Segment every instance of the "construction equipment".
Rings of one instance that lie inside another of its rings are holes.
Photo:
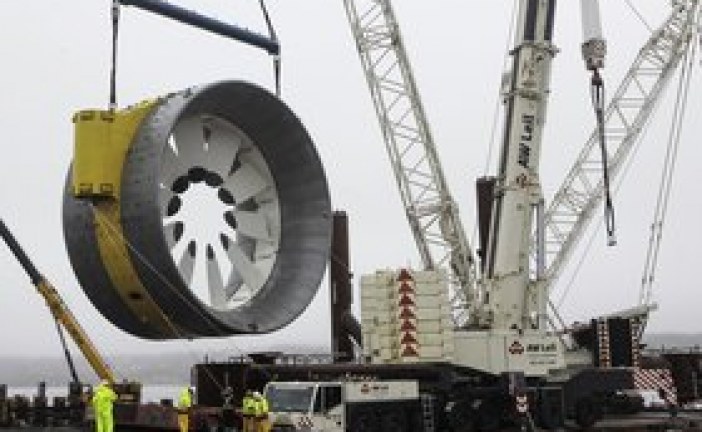
[[[344,4],[379,121],[408,222],[425,269],[451,268],[454,279],[450,295],[456,323],[461,325],[468,317],[467,308],[478,300],[476,291],[477,273],[472,250],[467,240],[458,212],[458,208],[448,188],[427,118],[420,98],[394,12],[389,1],[366,0],[360,1],[344,0]]]
[[[355,380],[385,384],[397,380],[415,381],[418,387],[421,419],[398,426],[380,414],[383,401],[373,401],[372,414],[361,430],[449,431],[496,430],[509,424],[550,429],[562,427],[568,419],[587,429],[606,413],[633,412],[642,406],[635,389],[639,354],[639,336],[641,309],[600,317],[570,331],[574,347],[551,330],[547,311],[549,289],[557,274],[551,272],[566,259],[569,249],[546,255],[553,242],[548,236],[563,234],[553,222],[562,215],[546,211],[537,170],[549,87],[550,63],[557,50],[551,42],[556,1],[521,0],[510,84],[505,94],[507,117],[498,174],[482,183],[480,278],[466,240],[452,235],[463,231],[445,182],[389,0],[344,1],[405,209],[427,271],[384,271],[362,278],[362,311],[365,355],[370,364],[302,365],[219,365],[226,376],[241,375],[249,387],[261,386],[273,376],[295,390],[332,388]],[[606,169],[616,172],[687,46],[699,17],[698,0],[674,2],[672,15],[644,47],[609,108],[596,104],[599,127],[584,152],[588,155],[599,137],[605,151],[617,145],[622,151],[595,159],[600,170],[592,177],[593,164],[576,166],[575,180],[589,181],[588,192],[565,201],[572,207],[586,199],[587,206],[566,221],[577,228],[586,224],[598,200],[605,198]],[[603,66],[604,48],[592,16],[596,8],[582,2],[587,15],[585,61],[594,73]],[[305,430],[314,414],[311,398],[309,406],[297,413],[300,421],[281,425],[281,430]],[[459,309],[457,328],[445,323],[447,301]],[[449,285],[436,263],[449,268],[458,284]],[[610,124],[617,119],[627,126],[613,134]],[[442,285],[449,294],[444,301],[436,288]],[[632,88],[642,93],[629,103]],[[430,249],[437,237],[442,248]],[[337,430],[358,430],[346,425]],[[648,61],[658,66],[650,71]],[[614,241],[613,223],[609,235]]]
[[[98,377],[113,383],[117,382],[115,374],[100,353],[52,284],[40,273],[7,227],[2,219],[0,219],[0,236],[7,245],[23,268],[36,288],[38,293],[43,297],[54,319],[64,327]]]
[[[551,42],[556,0],[520,0],[510,87],[505,95],[508,114],[498,176],[484,180],[480,262],[473,256],[443,175],[389,0],[372,0],[370,11],[362,12],[349,0],[345,1],[413,234],[428,272],[404,270],[373,275],[364,290],[381,295],[362,297],[374,306],[364,307],[364,323],[373,322],[380,342],[370,345],[365,364],[252,365],[247,363],[222,365],[224,383],[239,374],[244,388],[261,388],[274,377],[285,384],[270,384],[269,388],[312,389],[292,429],[309,430],[312,426],[302,418],[314,416],[317,400],[334,430],[412,430],[417,432],[495,430],[508,424],[537,425],[545,429],[562,428],[567,418],[589,428],[603,413],[634,401],[616,392],[634,387],[632,369],[638,358],[637,322],[621,315],[601,317],[571,332],[578,349],[570,349],[549,327],[547,308],[550,279],[546,272],[546,213],[538,175],[538,164],[549,86],[550,64],[557,51]],[[329,196],[321,164],[306,131],[285,105],[263,90],[246,83],[226,82],[187,90],[119,111],[83,111],[76,116],[76,157],[65,195],[64,228],[74,270],[93,303],[116,325],[138,336],[157,339],[269,332],[287,324],[305,308],[313,296],[329,257],[330,229]],[[191,193],[215,197],[215,219],[207,219]],[[674,16],[697,17],[698,0],[676,1]],[[342,427],[327,398],[346,402],[349,417]],[[387,404],[406,399],[411,411],[407,421],[394,409],[378,415]],[[215,379],[214,365],[201,365],[196,377]],[[212,229],[208,234],[187,231],[199,218]],[[198,217],[188,217],[184,209],[194,201]],[[351,416],[352,404],[362,400],[364,411]],[[596,49],[587,65],[599,66]],[[400,346],[400,360],[386,346]],[[448,267],[452,273],[451,284],[441,269]],[[441,350],[426,349],[438,340]],[[107,286],[106,297],[94,290]],[[667,43],[677,37],[666,33]]]
[[[331,205],[325,174],[311,139],[294,113],[274,95],[257,86],[243,82],[220,82],[183,91],[119,111],[84,110],[75,116],[76,148],[71,179],[64,193],[63,223],[68,253],[79,282],[91,301],[113,324],[137,336],[153,339],[182,338],[270,332],[288,324],[306,308],[318,289],[328,261],[331,238]]]
[[[133,6],[260,48],[273,55],[277,71],[279,45],[262,1],[262,7],[269,29],[269,38],[159,0],[113,0],[113,58],[110,102],[108,110],[84,110],[74,115],[75,131],[74,161],[64,195],[63,220],[68,253],[78,280],[95,307],[117,327],[142,338],[165,339],[271,332],[290,323],[307,307],[316,293],[328,262],[331,239],[331,206],[326,177],[314,145],[302,123],[278,97],[257,86],[243,82],[222,82],[190,88],[120,110],[116,108],[115,81],[117,28],[120,5]]]
[[[196,27],[209,32],[233,39],[257,48],[264,50],[272,55],[278,55],[280,52],[280,46],[276,38],[263,36],[245,29],[208,17],[173,4],[160,0],[112,0],[118,5],[133,6],[152,13],[181,22],[188,25]]]
[[[622,171],[634,148],[637,140],[648,122],[684,55],[695,42],[693,36],[698,18],[699,1],[684,1],[675,3],[671,14],[659,28],[654,31],[638,53],[613,96],[605,112],[605,133],[608,147],[610,176],[615,179]],[[544,213],[544,249],[545,268],[543,282],[550,289],[557,280],[585,231],[603,197],[602,165],[597,144],[597,131],[591,134]],[[536,257],[536,242],[532,242],[532,257]]]
[[[543,339],[543,346],[555,346],[553,363],[546,367],[565,366],[565,345],[551,336],[548,310],[550,290],[601,200],[608,196],[608,179],[618,174],[669,80],[690,44],[698,18],[698,1],[674,2],[672,14],[643,47],[606,110],[597,106],[599,124],[546,211],[538,177],[538,162],[551,59],[556,51],[551,40],[555,2],[520,2],[519,28],[514,49],[511,86],[506,92],[506,132],[497,176],[478,180],[479,248],[481,275],[467,292],[471,301],[464,305],[462,328],[456,334],[456,361],[461,362],[458,340],[467,338],[465,352],[504,351],[524,334]],[[344,0],[346,9],[395,175],[405,202],[409,185],[423,184],[411,179],[411,174],[427,178],[443,178],[397,22],[389,0]],[[583,54],[587,66],[596,76],[603,65],[606,48],[601,32],[597,1],[582,0],[584,37]],[[396,156],[410,154],[409,148],[418,153],[412,160],[425,162],[437,174],[432,176]],[[451,198],[444,181],[435,181],[420,191],[435,191],[436,196]],[[455,274],[475,274],[473,262],[464,262],[465,268],[447,267]],[[613,215],[608,197],[607,214],[610,242],[614,242]],[[413,234],[417,226],[423,226],[417,214],[407,211]],[[423,258],[431,242],[415,235]],[[500,368],[477,362],[464,364],[498,372]],[[444,234],[438,244],[449,244],[456,238]],[[422,260],[428,269],[440,254]],[[595,151],[597,141],[606,144],[606,151]],[[450,224],[460,227],[460,220],[455,216]],[[467,346],[484,343],[488,344],[472,350]],[[448,288],[451,299],[456,290]],[[422,207],[406,205],[410,210]],[[650,308],[639,309],[645,315]]]
[[[374,423],[378,423],[386,430],[420,430],[423,420],[418,386],[416,381],[350,381],[328,382],[276,382],[267,383],[263,393],[270,404],[271,423],[276,430],[304,430],[310,428],[327,432],[360,431],[367,430]],[[377,406],[383,406],[383,411],[378,419]]]
[[[542,285],[532,280],[529,259],[533,214],[543,202],[538,176],[538,163],[550,73],[550,62],[557,51],[551,42],[556,2],[520,1],[519,28],[515,38],[513,77],[506,97],[507,119],[499,174],[487,187],[489,196],[484,201],[486,208],[480,209],[489,228],[480,232],[487,234],[480,241],[483,273],[478,281],[475,276],[477,270],[465,237],[454,234],[464,232],[446,185],[421,105],[392,6],[388,0],[361,1],[345,0],[346,9],[361,58],[398,184],[406,205],[408,218],[423,258],[427,253],[430,239],[416,234],[416,227],[428,226],[419,217],[427,214],[422,207],[411,202],[410,185],[423,185],[418,194],[420,198],[432,191],[443,206],[435,205],[434,209],[451,210],[441,218],[433,216],[436,226],[449,226],[452,230],[439,232],[440,243],[448,245],[453,253],[449,268],[461,282],[464,309],[462,326],[471,330],[456,330],[454,362],[495,372],[509,370],[507,348],[516,341],[525,346],[537,343],[550,347],[551,358],[532,372],[543,375],[551,368],[564,367],[562,345],[555,336],[546,333],[546,295]],[[418,153],[408,164],[395,155],[409,155],[409,148]],[[432,269],[433,255],[423,259],[426,268]],[[427,184],[412,180],[411,174],[432,182]],[[487,352],[505,352],[498,360]],[[427,165],[430,175],[416,168]],[[485,364],[489,357],[498,363]]]

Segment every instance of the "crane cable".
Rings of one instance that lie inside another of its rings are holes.
[[[650,233],[648,250],[646,256],[639,300],[639,305],[648,306],[652,301],[652,291],[662,237],[662,233],[672,188],[674,171],[678,155],[684,116],[688,100],[691,79],[697,45],[693,43],[686,52],[682,70],[680,76],[673,114],[673,123],[670,130],[668,143],[658,193],[657,201]]]
[[[111,8],[112,34],[112,50],[111,57],[109,101],[109,110],[113,111],[117,109],[117,94],[116,87],[117,65],[118,36],[119,32],[120,8],[120,0],[113,0]]]
[[[593,107],[595,111],[601,153],[603,177],[602,181],[604,197],[604,217],[607,234],[607,244],[610,246],[616,245],[615,222],[614,208],[612,202],[610,187],[608,155],[606,145],[605,122],[605,89],[604,82],[597,68],[594,68],[591,82],[591,96]]]
[[[280,53],[273,55],[274,78],[275,84],[276,96],[281,97],[281,72],[282,64],[281,57]],[[277,43],[279,42],[278,38],[273,25],[267,8],[264,0],[259,0],[259,4],[267,27],[270,38]]]
[[[489,144],[482,175],[487,176],[493,157],[494,150],[497,145],[497,131],[499,124],[501,107],[503,99],[503,91],[507,75],[511,75],[515,71],[503,72],[503,78],[499,84],[498,89],[498,93],[495,104],[493,114],[493,119],[490,132]],[[509,28],[507,38],[505,45],[504,52],[510,53],[510,45],[513,41],[517,18],[517,4],[515,3],[512,10]],[[509,62],[512,55],[509,54],[504,57],[503,61],[502,70],[507,71],[509,67]],[[475,236],[476,224],[474,228],[473,238]]]
[[[582,253],[576,264],[574,269],[558,300],[554,306],[556,310],[561,308],[569,296],[582,269],[594,243],[595,237],[601,228],[603,221],[600,219],[595,227],[591,231],[583,249]],[[625,162],[614,188],[615,193],[619,191],[628,175],[641,148],[641,144],[649,131],[651,123],[646,121],[640,133],[640,138],[636,140],[633,147],[631,156]],[[651,117],[654,117],[660,108],[660,104],[654,104],[652,110]]]
[[[112,46],[110,76],[109,105],[109,110],[113,111],[117,109],[117,93],[116,89],[117,73],[117,60],[120,14],[120,0],[113,0],[111,8],[112,38],[111,42]],[[281,63],[280,54],[274,56],[274,68],[276,95],[280,97],[280,89]],[[265,4],[263,0],[259,1],[271,39],[278,41],[277,35],[273,26]],[[175,334],[183,338],[185,335],[163,314],[167,324]],[[224,390],[224,386],[216,380],[213,374],[208,367],[204,367],[205,372],[220,390]],[[63,342],[68,357],[69,367],[74,378],[77,377],[70,358],[70,354],[65,347],[65,342]],[[123,237],[122,240],[144,261],[140,255]],[[148,263],[145,263],[159,276],[163,278],[161,274]],[[236,351],[239,351],[243,356],[248,357],[243,351],[232,344]],[[93,209],[98,217],[102,216],[98,210],[94,207]],[[174,287],[170,286],[173,291],[178,294]],[[61,340],[64,340],[62,332],[60,332]],[[109,223],[105,217],[104,222]],[[255,361],[251,363],[255,366]],[[109,228],[114,229],[111,225]]]
[[[58,318],[54,314],[54,319],[59,337],[64,353],[73,382],[79,384],[80,380],[78,376],[72,356],[67,344],[64,333]]]

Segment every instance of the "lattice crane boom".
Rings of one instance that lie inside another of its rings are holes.
[[[620,172],[642,130],[653,112],[662,92],[669,82],[690,44],[699,11],[699,0],[680,0],[673,3],[673,11],[663,25],[652,34],[640,51],[614,95],[605,113],[605,134],[608,147],[610,176],[614,177]],[[545,213],[545,248],[546,270],[543,282],[549,286],[555,282],[595,213],[603,198],[602,163],[598,146],[597,131],[594,131],[586,143]],[[532,256],[538,253],[535,241],[532,246]]]
[[[452,304],[458,308],[456,316],[465,318],[466,309],[475,298],[476,272],[473,255],[460,220],[457,207],[448,189],[427,119],[415,82],[410,64],[390,0],[343,0],[382,131],[386,147],[407,217],[424,266],[427,270],[449,265],[453,273]]]

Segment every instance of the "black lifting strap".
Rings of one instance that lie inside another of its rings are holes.
[[[279,98],[281,94],[281,58],[280,53],[273,55],[273,62],[276,94]],[[259,2],[268,30],[270,38],[277,43],[278,42],[278,38],[274,28],[267,8],[265,4],[264,0],[259,0]]]
[[[111,59],[110,82],[109,109],[114,111],[117,107],[116,85],[117,63],[118,33],[119,28],[120,8],[120,0],[113,0],[111,9],[112,31],[112,54]]]
[[[603,188],[605,201],[604,214],[605,222],[607,233],[607,242],[609,246],[616,245],[615,224],[615,214],[610,191],[609,168],[608,158],[606,146],[604,110],[605,98],[605,93],[604,82],[597,69],[594,69],[591,84],[591,97],[596,117],[601,153],[603,168]]]
[[[68,348],[63,331],[60,324],[58,319],[54,316],[57,330],[59,335],[60,341],[62,345],[69,369],[74,383],[80,383],[80,382],[73,360],[72,356]]]

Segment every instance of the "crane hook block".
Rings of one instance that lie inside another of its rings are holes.
[[[194,87],[119,111],[82,111],[75,115],[75,158],[66,183],[63,208],[64,235],[71,264],[79,282],[94,306],[114,325],[134,335],[150,339],[194,338],[270,332],[287,325],[304,311],[316,293],[329,260],[332,228],[331,205],[326,178],[316,148],[300,120],[278,97],[253,84],[237,81],[228,81]]]

